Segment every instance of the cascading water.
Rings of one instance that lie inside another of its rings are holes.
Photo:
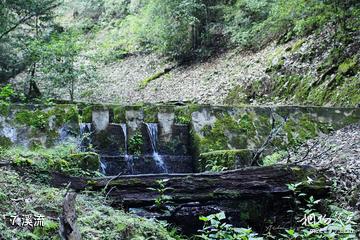
[[[79,142],[80,148],[81,151],[85,151],[87,150],[89,145],[90,145],[90,139],[89,135],[91,132],[91,123],[80,123],[79,126],[80,134],[80,138]]]
[[[132,174],[134,173],[133,164],[133,157],[128,154],[128,150],[127,135],[127,125],[125,123],[120,125],[123,131],[124,139],[124,160],[126,161],[128,168],[130,172],[130,174]]]
[[[84,133],[88,133],[91,132],[91,123],[81,123],[79,124],[80,130],[80,135],[82,136],[86,134]]]
[[[147,127],[147,129],[149,136],[152,148],[153,154],[152,152],[153,158],[156,164],[160,169],[163,172],[167,173],[168,171],[166,166],[161,156],[162,155],[159,155],[157,147],[158,137],[158,127],[157,123],[145,123]]]
[[[100,172],[105,175],[106,175],[106,169],[107,167],[103,158],[101,156],[100,158]]]

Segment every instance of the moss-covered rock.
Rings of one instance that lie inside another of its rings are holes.
[[[100,159],[98,154],[93,152],[84,152],[82,153],[72,154],[68,156],[68,161],[84,170],[95,171],[97,171],[99,167],[100,163]]]
[[[221,170],[225,169],[229,170],[231,169],[235,169],[243,167],[250,166],[254,155],[254,151],[246,149],[238,149],[236,150],[223,150],[204,153],[200,154],[199,161],[199,165],[200,171],[209,171],[217,169]]]

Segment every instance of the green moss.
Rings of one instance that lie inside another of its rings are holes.
[[[191,114],[189,107],[185,106],[186,107],[177,107],[175,110],[175,123],[179,124],[183,124],[188,125],[191,123],[192,119]]]
[[[200,171],[208,171],[225,170],[236,169],[236,168],[249,166],[253,157],[253,151],[245,149],[238,150],[223,150],[204,153],[200,154],[199,163]]]
[[[47,220],[47,219],[43,222],[43,226],[39,227],[35,227],[33,231],[33,232],[36,236],[41,237],[43,236],[56,234],[59,230],[59,223],[51,220]]]
[[[281,160],[287,155],[287,152],[285,151],[276,151],[278,152],[274,152],[274,153],[263,158],[262,161],[261,160],[263,166],[268,166],[276,164]]]
[[[349,58],[344,61],[339,65],[338,70],[339,73],[345,75],[350,74],[352,73],[353,75],[356,71],[355,68],[357,65],[357,60],[354,56],[354,58]]]
[[[63,188],[53,188],[49,186],[48,182],[44,183],[40,182],[26,180],[18,173],[13,170],[2,169],[2,174],[0,174],[0,194],[1,204],[0,209],[2,213],[7,215],[19,213],[34,216],[39,215],[44,216],[44,226],[32,229],[28,228],[22,228],[14,229],[10,222],[11,218],[1,219],[0,224],[0,230],[2,239],[19,239],[26,240],[31,239],[52,240],[59,239],[59,225],[55,218],[61,214],[62,210],[61,206],[67,189]],[[131,214],[128,214],[121,210],[113,208],[109,205],[102,193],[94,191],[82,191],[77,193],[76,199],[77,225],[82,234],[82,239],[104,239],[108,240],[123,239],[157,239],[161,240],[178,239],[183,239],[174,236],[174,233],[169,234],[163,224],[153,220],[137,217]],[[24,201],[13,201],[13,199],[27,199],[30,195],[32,200],[30,204],[24,204]],[[8,193],[9,197],[2,197],[2,193]],[[34,177],[39,178],[38,173]]]
[[[84,108],[83,107],[82,112],[81,121],[84,123],[91,123],[92,121],[92,110],[93,112],[92,106],[88,106]]]
[[[305,42],[305,39],[300,39],[296,41],[292,47],[291,52],[293,52],[293,53],[298,51]]]
[[[160,71],[158,72],[157,72],[151,76],[141,81],[139,88],[139,89],[143,89],[146,88],[149,83],[154,80],[160,77],[166,73],[164,71]]]
[[[38,129],[44,130],[48,127],[49,119],[49,114],[40,110],[31,111],[29,110],[22,110],[24,111],[20,111],[16,112],[15,117],[15,122],[19,124],[30,126],[34,127]]]
[[[1,101],[0,99],[0,115],[5,116],[3,117],[7,117],[9,115],[10,111],[10,104],[4,101]]]
[[[72,154],[68,156],[68,161],[72,163],[74,165],[79,167],[84,170],[95,171],[97,171],[99,167],[100,163],[100,159],[98,154],[93,152],[84,152],[82,153]]]
[[[200,152],[209,152],[219,150],[224,150],[229,149],[229,145],[233,148],[242,149],[246,149],[248,146],[248,140],[256,136],[256,129],[255,129],[253,116],[247,113],[240,116],[238,120],[226,113],[221,116],[219,115],[213,127],[211,126],[205,126],[202,130],[202,135],[205,136],[201,139],[200,146]]]
[[[78,110],[76,106],[72,106],[68,109],[67,110],[65,114],[65,122],[68,123],[74,123],[78,124],[79,122],[79,114]]]
[[[149,123],[154,123],[158,122],[158,111],[159,111],[157,106],[151,105],[146,105],[143,107],[144,117],[144,122]]]
[[[319,123],[312,119],[307,115],[304,115],[297,121],[290,119],[285,123],[284,128],[287,138],[287,144],[290,146],[296,146],[303,143],[304,142],[309,139],[316,137],[323,130],[324,130],[324,124]],[[329,131],[328,130],[329,127],[327,125],[327,130],[324,131]]]
[[[113,109],[114,115],[114,120],[113,118],[114,123],[125,123],[126,121],[126,112],[124,107],[119,106],[115,106]]]
[[[56,107],[48,112],[48,116],[55,116],[55,123],[56,127],[61,127],[66,122],[65,117],[66,119],[66,113],[65,108],[57,107]]]
[[[248,97],[244,88],[242,85],[239,85],[235,87],[229,92],[224,101],[225,104],[230,105],[239,105],[243,104],[248,103]]]
[[[328,99],[331,104],[342,106],[357,106],[358,103],[359,105],[360,99],[360,79],[357,75],[353,77],[349,77],[344,79],[343,84],[337,87],[330,93],[329,94]]]

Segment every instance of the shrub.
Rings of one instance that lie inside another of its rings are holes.
[[[137,15],[129,15],[120,26],[124,31],[128,39],[125,43],[131,49],[156,51],[162,54],[166,54],[175,58],[182,58],[191,54],[194,47],[193,37],[192,33],[196,27],[201,21],[202,16],[205,12],[204,6],[200,0],[149,0]]]
[[[244,228],[238,228],[234,227],[230,224],[225,223],[226,216],[224,212],[218,212],[220,213],[210,215],[206,217],[200,217],[200,220],[205,222],[204,228],[200,232],[199,238],[207,240],[215,239],[240,240],[262,240],[262,237],[257,237],[257,234],[250,229]]]

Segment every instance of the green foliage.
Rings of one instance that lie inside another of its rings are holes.
[[[338,69],[339,73],[344,74],[349,74],[349,72],[354,70],[356,66],[357,62],[356,58],[355,57],[353,58],[347,59],[342,63],[339,65]]]
[[[45,217],[44,227],[37,227],[33,230],[25,228],[15,228],[7,221],[0,221],[0,239],[31,239],[52,240],[59,239],[59,223],[54,219],[61,214],[63,199],[67,189],[53,188],[46,183],[35,183],[12,170],[6,170],[2,168],[0,171],[0,197],[1,201],[0,212],[5,215],[10,216],[18,214],[41,215]],[[77,224],[84,239],[105,239],[109,240],[124,239],[156,239],[163,240],[182,239],[173,232],[168,232],[165,225],[155,220],[151,219],[140,218],[126,213],[124,211],[112,208],[101,193],[86,191],[78,192],[76,200]],[[11,199],[19,199],[15,202]],[[3,198],[2,195],[9,195]],[[26,201],[21,199],[30,199]],[[34,176],[39,178],[39,175]]]
[[[49,117],[48,113],[46,113],[40,110],[33,111],[27,110],[23,110],[25,111],[20,111],[15,114],[15,121],[16,123],[34,127],[38,129],[43,130],[47,129],[49,123],[48,120]]]
[[[145,105],[144,107],[143,105],[144,121],[144,122],[149,123],[154,123],[158,122],[158,108],[155,106],[149,105]]]
[[[137,14],[127,16],[123,22],[121,22],[119,27],[123,30],[123,34],[128,38],[123,42],[124,49],[137,50],[148,50],[155,51],[180,59],[186,56],[191,56],[194,49],[193,34],[201,20],[205,12],[205,7],[200,0],[151,0],[146,2]]]
[[[171,202],[172,197],[165,194],[173,189],[169,187],[166,187],[166,181],[167,183],[168,179],[160,179],[162,180],[158,180],[155,182],[159,185],[158,186],[157,188],[148,188],[148,189],[158,193],[158,195],[156,199],[155,200],[155,204],[157,208],[161,210],[166,209],[166,204],[172,203]]]
[[[24,171],[27,171],[35,173],[41,173],[61,172],[69,175],[84,176],[98,176],[99,158],[96,153],[79,153],[75,154],[77,151],[77,147],[70,144],[68,145],[60,145],[52,148],[46,149],[39,147],[32,149],[31,150],[17,147],[5,149],[0,155],[0,159],[9,160],[11,161],[12,165],[24,168]]]
[[[42,63],[38,69],[42,74],[41,79],[46,82],[50,81],[49,88],[50,86],[68,89],[71,102],[75,97],[75,91],[79,82],[92,80],[96,77],[95,72],[91,65],[87,64],[87,65],[80,63],[79,60],[81,58],[80,53],[83,48],[79,41],[80,33],[73,31],[70,31],[59,34],[52,34],[50,41],[45,42],[43,41],[34,41],[33,51],[37,52],[38,60]]]
[[[340,16],[345,11],[340,8],[334,7],[331,3],[313,0],[309,1],[305,0],[273,1],[261,0],[262,1],[246,0],[237,0],[234,5],[227,6],[225,18],[226,28],[230,35],[233,42],[241,45],[245,47],[251,47],[258,48],[263,46],[270,41],[281,38],[285,41],[290,39],[294,36],[303,36],[319,29],[334,18],[334,14]],[[256,43],[252,39],[257,39]]]
[[[204,228],[200,231],[202,235],[198,235],[199,239],[210,240],[226,239],[227,240],[261,240],[264,238],[260,237],[250,229],[242,228],[237,228],[225,222],[226,218],[224,211],[219,213],[210,215],[206,217],[200,217],[200,220],[205,222]]]
[[[1,1],[0,4],[0,80],[7,82],[12,77],[27,69],[27,68],[31,63],[32,56],[28,54],[28,50],[29,42],[36,38],[42,38],[46,28],[47,33],[53,30],[54,25],[52,21],[54,14],[54,10],[60,1],[56,0],[32,0],[22,1],[16,0],[14,1]]]
[[[137,133],[129,139],[128,148],[130,153],[134,154],[135,155],[141,155],[142,151],[142,149],[144,142],[142,135],[139,132]]]
[[[10,105],[11,98],[13,97],[15,92],[10,84],[8,84],[0,88],[0,114],[4,115],[5,116],[8,114]]]
[[[112,120],[116,123],[125,123],[126,121],[126,112],[124,107],[118,106],[113,109],[114,115],[114,120]],[[91,122],[90,120],[89,122]]]
[[[175,109],[175,123],[180,124],[188,125],[191,124],[192,119],[191,115],[192,111],[189,107],[179,107]]]
[[[239,150],[221,150],[210,152],[200,154],[199,160],[200,166],[200,171],[210,171],[215,172],[227,170],[232,170],[241,167],[245,167],[250,165],[253,157],[252,151],[244,149]]]
[[[80,152],[82,153],[71,154],[67,157],[68,161],[69,162],[73,165],[79,167],[85,171],[96,171],[99,169],[100,161],[99,155],[93,152]]]
[[[2,149],[6,149],[10,148],[13,144],[11,140],[11,139],[8,138],[4,136],[0,136],[0,148]]]
[[[264,166],[268,166],[273,165],[277,163],[285,157],[288,153],[285,151],[278,151],[274,153],[263,158],[262,161],[262,162]]]
[[[309,176],[307,181],[288,185],[289,190],[293,191],[295,204],[294,209],[289,212],[294,215],[297,225],[292,228],[285,231],[285,234],[281,234],[284,239],[307,239],[311,240],[326,239],[330,240],[333,239],[356,239],[355,221],[353,221],[355,214],[344,209],[339,208],[334,205],[329,205],[329,209],[327,213],[322,213],[317,210],[320,209],[320,200],[315,200],[313,196],[309,196],[305,193],[301,191],[301,187],[305,184],[312,184],[313,181]]]
[[[11,85],[12,84],[8,84],[0,88],[0,101],[9,102],[10,102],[11,98],[14,94],[15,93]]]

